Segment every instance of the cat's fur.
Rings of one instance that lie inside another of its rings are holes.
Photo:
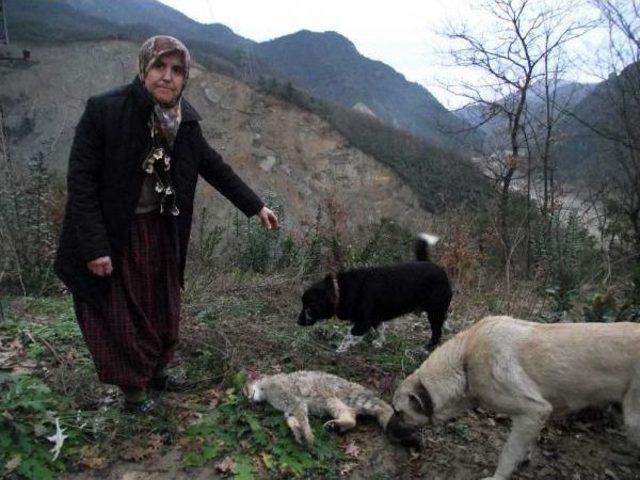
[[[248,382],[245,386],[245,393],[249,399],[255,402],[267,402],[275,408],[285,413],[286,420],[297,442],[304,445],[311,445],[315,439],[309,424],[308,415],[325,416],[333,417],[324,425],[343,431],[353,428],[356,424],[356,415],[366,415],[375,417],[384,430],[393,412],[391,406],[376,396],[374,392],[356,383],[350,382],[335,375],[319,371],[298,371],[290,373],[266,376],[255,381]]]

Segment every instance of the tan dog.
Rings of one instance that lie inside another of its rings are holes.
[[[640,323],[578,323],[542,324],[524,321],[504,316],[485,318],[436,349],[418,369],[406,378],[395,392],[393,400],[394,414],[387,426],[387,432],[392,440],[408,443],[415,439],[415,433],[430,420],[440,422],[448,419],[473,406],[478,406],[511,416],[512,426],[508,439],[501,452],[497,468],[491,480],[507,479],[526,456],[552,412],[566,412],[613,401],[622,402],[628,438],[640,448]]]

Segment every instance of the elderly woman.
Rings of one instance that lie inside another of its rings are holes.
[[[247,216],[257,215],[266,229],[278,228],[278,219],[207,143],[199,125],[200,116],[182,96],[189,76],[190,55],[186,47],[176,38],[157,35],[145,41],[139,53],[139,74],[132,83],[104,94],[90,98],[77,127],[70,155],[68,173],[68,199],[55,267],[56,273],[72,292],[78,321],[101,382],[119,386],[125,397],[124,409],[136,413],[148,413],[156,406],[147,396],[147,389],[178,390],[184,386],[167,374],[165,368],[172,358],[177,344],[180,313],[180,287],[183,283],[186,255],[190,232],[196,183],[199,174]]]

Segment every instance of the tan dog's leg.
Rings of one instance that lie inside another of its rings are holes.
[[[329,421],[324,424],[324,427],[329,428],[335,428],[341,431],[345,431],[352,428],[356,425],[356,411],[337,398],[332,398],[327,400],[327,409],[329,413],[334,419]]]
[[[632,382],[631,386],[624,397],[622,402],[624,414],[624,420],[627,430],[628,438],[636,447],[640,449],[640,374],[636,374],[636,379]]]
[[[493,379],[494,385],[490,398],[484,399],[492,408],[499,412],[509,413],[512,420],[511,430],[507,440],[500,454],[497,468],[493,476],[488,478],[494,480],[508,480],[519,464],[525,459],[554,408],[541,395],[537,386],[518,365],[505,363],[493,370]]]
[[[504,480],[509,479],[512,473],[517,467],[526,457],[532,445],[536,440],[550,413],[537,412],[512,417],[512,427],[508,439],[501,452],[498,465],[494,476],[488,478],[492,480]]]

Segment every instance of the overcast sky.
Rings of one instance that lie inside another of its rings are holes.
[[[422,84],[448,108],[455,108],[466,102],[462,99],[454,97],[438,86],[440,81],[448,81],[458,75],[473,75],[445,67],[446,59],[442,53],[446,48],[446,42],[439,34],[448,19],[456,20],[467,19],[491,29],[491,20],[478,11],[479,0],[224,0],[159,0],[201,23],[222,23],[241,36],[260,42],[296,32],[302,29],[320,32],[332,30],[340,33],[353,42],[360,53],[369,58],[382,61],[401,73],[409,80]],[[595,81],[577,72],[575,78],[582,81]]]

